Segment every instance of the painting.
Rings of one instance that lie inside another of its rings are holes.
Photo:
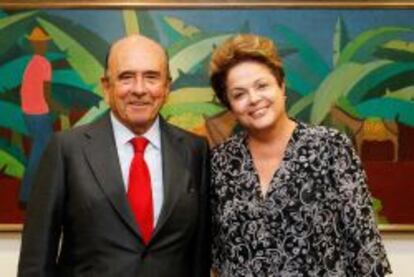
[[[104,70],[105,58],[111,42],[127,34],[140,33],[159,41],[168,51],[172,80],[171,93],[161,113],[171,123],[208,138],[210,144],[214,146],[239,129],[233,117],[216,99],[209,85],[208,64],[213,48],[236,33],[254,33],[266,36],[275,41],[283,58],[286,77],[289,116],[301,121],[335,127],[348,134],[361,158],[367,175],[377,221],[382,230],[414,230],[414,20],[410,4],[394,7],[394,2],[387,1],[359,9],[356,1],[337,2],[335,7],[327,6],[325,2],[273,2],[242,1],[235,5],[232,1],[215,1],[191,1],[183,6],[173,2],[156,1],[142,6],[137,0],[128,6],[118,2],[93,1],[86,7],[79,1],[66,2],[27,1],[26,5],[12,4],[2,0],[0,9],[0,230],[18,230],[25,219],[25,207],[35,169],[44,147],[52,134],[93,121],[107,110],[99,83]]]

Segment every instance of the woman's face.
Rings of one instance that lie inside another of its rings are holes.
[[[260,131],[275,127],[278,120],[285,112],[285,85],[279,86],[277,80],[268,67],[262,63],[251,61],[247,61],[239,64],[230,69],[226,80],[227,96],[231,110],[242,126],[249,130],[255,130]]]

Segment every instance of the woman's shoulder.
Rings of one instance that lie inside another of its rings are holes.
[[[349,143],[350,141],[349,137],[344,133],[334,128],[322,125],[316,125],[297,121],[298,126],[297,128],[301,138],[303,139],[315,141],[325,141],[331,143]]]
[[[244,142],[245,134],[242,130],[232,135],[223,142],[213,147],[211,151],[213,156],[222,154],[227,153],[234,153],[241,150],[240,149],[240,148]]]

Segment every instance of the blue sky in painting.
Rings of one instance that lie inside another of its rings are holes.
[[[332,39],[334,27],[338,16],[342,16],[347,27],[350,38],[365,30],[376,26],[397,25],[410,26],[414,27],[414,11],[408,10],[346,10],[330,9],[326,10],[316,9],[284,9],[262,10],[253,9],[233,10],[222,10],[190,9],[188,10],[152,10],[151,14],[156,21],[163,16],[172,16],[181,18],[184,22],[196,26],[206,32],[231,32],[239,29],[242,24],[248,21],[252,32],[269,36],[277,40],[272,29],[276,25],[281,24],[286,26],[298,33],[319,51],[326,61],[330,64],[332,49]],[[76,22],[85,26],[101,36],[109,42],[124,35],[122,13],[118,10],[48,10],[49,13],[67,17]],[[166,44],[166,39],[161,37],[162,43]]]

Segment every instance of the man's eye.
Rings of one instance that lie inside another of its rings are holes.
[[[120,77],[119,75],[118,81],[122,84],[129,84],[133,81],[134,77],[133,75],[121,75]]]
[[[129,80],[133,78],[133,76],[131,75],[122,75],[118,78],[121,80]]]
[[[155,82],[159,80],[160,80],[160,76],[156,75],[147,75],[146,74],[145,79],[151,82]]]

